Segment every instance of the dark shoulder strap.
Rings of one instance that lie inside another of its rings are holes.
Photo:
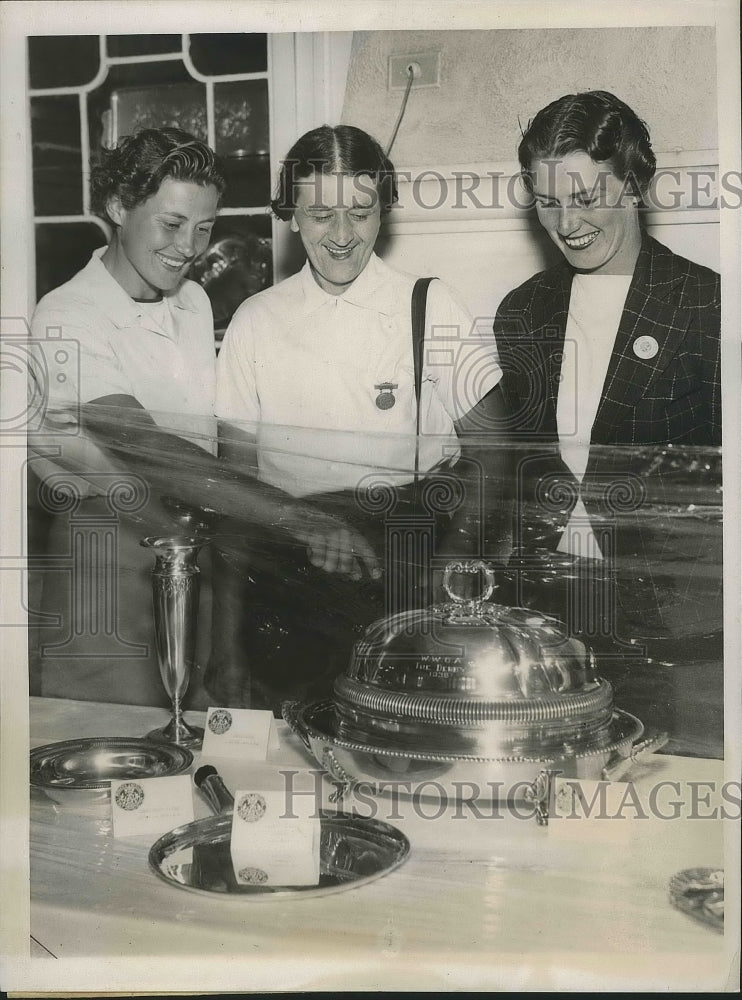
[[[413,289],[411,307],[411,317],[414,371],[415,395],[419,405],[422,377],[427,290],[430,283],[434,277],[418,278]]]

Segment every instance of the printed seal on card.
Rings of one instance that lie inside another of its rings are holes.
[[[144,792],[141,786],[135,782],[126,782],[119,787],[115,794],[115,802],[122,810],[131,811],[138,809],[142,804],[144,800]]]
[[[216,735],[221,735],[229,731],[232,725],[232,716],[230,712],[225,709],[216,709],[210,716],[208,722],[209,729]]]
[[[237,810],[239,816],[246,822],[255,822],[261,819],[267,810],[266,802],[263,796],[257,793],[248,793],[243,796],[238,803]]]
[[[264,884],[268,879],[268,874],[261,869],[253,867],[247,867],[239,870],[238,877],[241,882],[253,885],[257,885]]]

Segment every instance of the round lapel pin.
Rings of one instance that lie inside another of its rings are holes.
[[[633,351],[636,356],[643,360],[649,360],[655,357],[658,353],[659,349],[659,345],[657,341],[654,337],[648,335],[644,335],[637,338],[633,344]]]

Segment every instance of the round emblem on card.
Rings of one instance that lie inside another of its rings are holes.
[[[254,885],[259,885],[263,884],[268,880],[268,876],[266,872],[258,868],[251,867],[247,867],[240,870],[238,874],[239,880],[244,883]]]
[[[144,792],[141,786],[135,782],[126,782],[119,787],[116,792],[115,797],[116,804],[122,809],[128,811],[132,811],[138,809],[142,804],[144,800]]]
[[[232,722],[232,717],[230,712],[224,709],[217,709],[209,716],[208,726],[211,731],[217,735],[225,734],[231,728]]]
[[[261,819],[265,813],[267,808],[265,799],[260,794],[254,793],[248,793],[241,798],[238,804],[237,809],[238,814],[245,822],[255,822]]]
[[[648,360],[654,358],[657,354],[659,350],[659,346],[657,341],[653,336],[645,335],[637,338],[633,344],[633,350],[636,356],[644,360]]]

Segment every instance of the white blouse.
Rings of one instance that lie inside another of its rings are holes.
[[[581,484],[587,465],[593,424],[596,416],[617,332],[631,280],[631,275],[575,274],[572,283],[557,401],[557,425],[561,457]],[[590,558],[602,559],[602,554],[583,503],[579,498],[558,546],[559,551]]]

